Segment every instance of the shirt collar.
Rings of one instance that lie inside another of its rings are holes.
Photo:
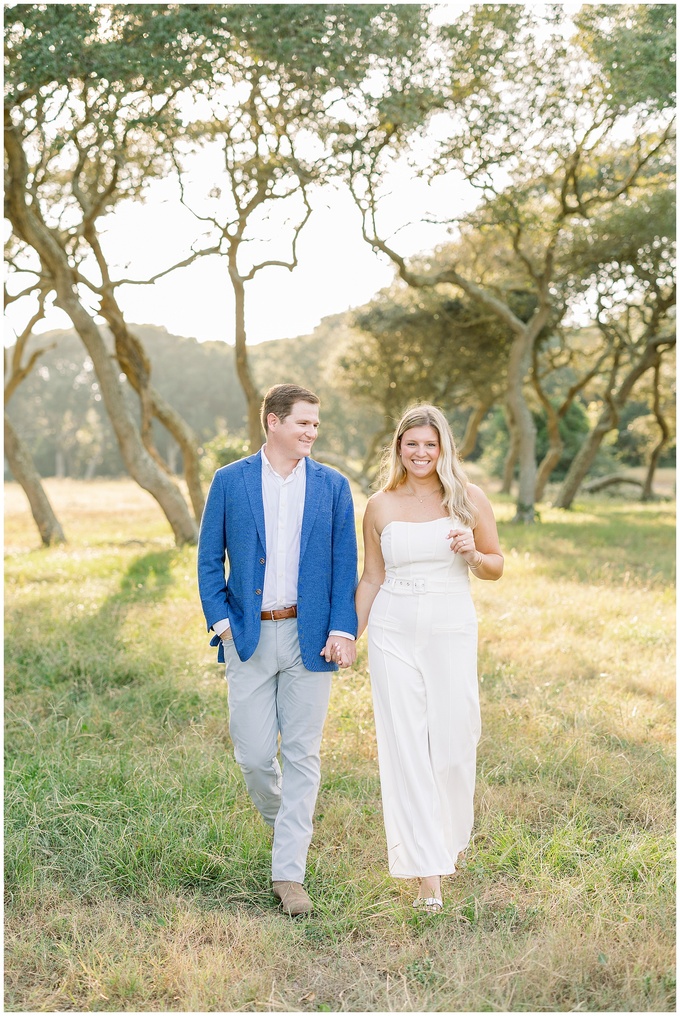
[[[288,476],[284,479],[275,469],[266,456],[265,445],[263,445],[261,449],[261,456],[265,467],[271,475],[275,476],[282,480],[288,480],[292,477],[297,475],[305,469],[305,459],[301,458]]]

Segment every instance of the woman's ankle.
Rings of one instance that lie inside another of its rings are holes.
[[[419,895],[424,898],[431,897],[441,898],[441,877],[434,875],[421,878],[420,881]]]

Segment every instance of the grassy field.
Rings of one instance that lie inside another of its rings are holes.
[[[446,910],[434,921],[411,911],[413,886],[387,877],[365,640],[355,668],[335,678],[322,755],[322,778],[307,880],[318,908],[310,918],[292,922],[278,913],[269,889],[269,837],[247,797],[227,733],[225,681],[206,638],[195,587],[195,548],[176,549],[154,501],[131,483],[54,481],[46,485],[71,542],[66,546],[42,551],[20,489],[6,485],[6,810],[5,1009],[12,1011],[671,1011],[675,1008],[674,909],[674,505],[609,498],[583,500],[570,514],[544,509],[540,526],[514,528],[511,503],[495,498],[507,571],[501,583],[473,583],[480,621],[480,674],[484,730],[479,753],[475,832],[464,871],[445,884]]]

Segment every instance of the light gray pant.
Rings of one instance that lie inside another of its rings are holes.
[[[259,645],[253,655],[246,663],[240,660],[232,642],[225,642],[226,674],[229,691],[229,729],[234,748],[234,756],[243,773],[250,796],[265,820],[274,830],[272,857],[272,880],[304,882],[307,854],[313,831],[313,816],[320,780],[320,745],[331,689],[331,672],[310,672],[301,661],[296,618],[279,621],[262,621]],[[283,773],[277,757],[279,733]]]

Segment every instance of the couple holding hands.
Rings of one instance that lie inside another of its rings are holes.
[[[218,661],[226,663],[230,735],[251,799],[273,831],[272,860],[273,892],[288,915],[308,913],[314,907],[303,885],[320,777],[320,747],[334,669],[354,663],[357,639],[368,627],[368,656],[373,698],[389,870],[394,877],[421,880],[414,906],[432,914],[442,909],[441,876],[453,874],[472,832],[477,741],[481,735],[477,678],[477,625],[467,572],[483,579],[499,579],[504,568],[493,512],[485,493],[465,479],[447,420],[435,406],[419,405],[407,411],[398,425],[389,450],[382,489],[368,500],[363,524],[364,570],[357,586],[357,554],[353,502],[345,476],[309,458],[319,427],[319,398],[310,391],[294,384],[277,384],[266,393],[261,416],[266,439],[260,451],[215,472],[201,524],[198,555],[199,590],[212,645],[219,645]]]

